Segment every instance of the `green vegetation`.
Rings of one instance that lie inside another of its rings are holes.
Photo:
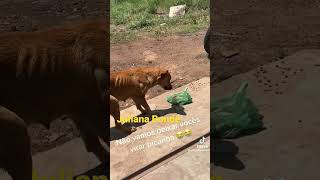
[[[208,27],[209,23],[209,0],[111,0],[111,42],[113,43],[130,41],[140,36],[153,36],[157,37],[175,34],[181,34],[192,33]],[[168,16],[170,6],[187,4],[186,12],[185,16],[169,18]]]

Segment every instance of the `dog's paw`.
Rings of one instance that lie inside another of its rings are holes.
[[[137,128],[133,126],[130,128],[131,133],[132,132],[138,131],[137,130]]]
[[[129,133],[135,132],[137,129],[138,128],[131,126],[133,127],[129,127],[120,126],[116,127],[116,128],[124,132]]]

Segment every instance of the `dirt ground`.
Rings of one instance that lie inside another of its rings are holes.
[[[218,0],[212,1],[211,10],[213,15],[211,21],[212,25],[212,40],[211,45],[214,53],[214,57],[211,62],[215,69],[214,81],[218,82],[240,73],[246,72],[259,66],[274,61],[276,61],[292,53],[302,49],[318,48],[320,44],[320,35],[319,31],[320,27],[320,2],[316,0],[240,0],[236,1],[230,0]],[[231,54],[239,54],[233,56]]]
[[[189,36],[177,36],[158,39],[144,39],[124,44],[115,44],[111,46],[111,72],[124,69],[131,67],[152,66],[160,66],[168,69],[171,74],[173,83],[173,88],[176,88],[206,76],[210,76],[210,72],[209,60],[203,46],[203,42],[205,31],[200,32]],[[147,99],[157,96],[165,91],[161,87],[157,86],[148,91]],[[125,102],[121,102],[122,109],[133,103],[130,99]]]
[[[102,0],[72,0],[68,1],[58,0],[41,0],[43,1],[35,0],[2,0],[0,3],[0,31],[31,31],[55,25],[61,24],[67,22],[78,21],[82,19],[101,17],[106,17],[107,11],[107,6],[106,1]]]

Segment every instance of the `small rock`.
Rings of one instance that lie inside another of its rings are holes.
[[[177,5],[179,6],[174,6],[170,7],[169,16],[170,17],[182,16],[186,14],[185,13],[186,5]]]
[[[143,55],[145,59],[143,59],[147,62],[151,63],[155,61],[158,57],[158,55],[152,51],[148,50],[146,51],[145,52],[144,50]]]
[[[167,24],[165,23],[161,23],[160,26],[165,26]]]

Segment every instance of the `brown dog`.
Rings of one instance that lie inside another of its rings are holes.
[[[129,98],[133,99],[135,103],[137,108],[143,113],[149,113],[152,111],[146,101],[145,96],[148,90],[154,86],[159,85],[166,90],[171,90],[172,86],[170,81],[172,77],[168,71],[158,67],[141,67],[139,68],[132,68],[127,70],[111,73],[110,82],[110,94],[115,98],[124,101]],[[116,129],[117,128],[123,129],[127,131],[129,130],[123,128],[117,120],[120,119],[120,112],[116,111],[110,111],[111,115],[115,118]],[[135,131],[132,129],[128,131]]]
[[[0,163],[0,168],[5,168],[15,180],[31,180],[30,147],[25,130],[28,123],[40,123],[49,128],[50,122],[55,119],[65,114],[69,114],[79,129],[87,150],[94,153],[101,161],[106,161],[106,151],[100,143],[99,138],[107,142],[107,122],[105,118],[106,108],[106,103],[102,97],[102,90],[105,85],[101,84],[102,79],[109,79],[106,72],[108,68],[109,57],[108,44],[109,33],[108,22],[104,20],[98,20],[94,21],[89,21],[33,32],[12,32],[0,34],[0,80],[1,84],[0,93],[0,107],[3,108],[0,114],[0,132],[6,134],[1,134],[0,147],[1,152]],[[8,165],[7,160],[11,160]],[[15,170],[10,170],[16,166]]]

